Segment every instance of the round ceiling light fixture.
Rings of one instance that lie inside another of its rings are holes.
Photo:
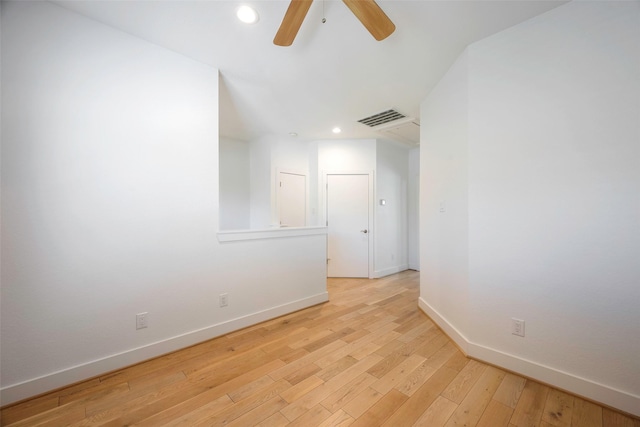
[[[332,131],[334,134],[338,134],[342,131],[340,127],[334,127],[332,130]]]
[[[258,22],[259,16],[256,10],[247,5],[243,5],[236,10],[236,14],[239,20],[244,23],[251,24]]]

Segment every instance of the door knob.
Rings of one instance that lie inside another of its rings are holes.
[[[368,232],[368,230],[366,229],[362,230],[361,231],[361,232],[367,234]]]

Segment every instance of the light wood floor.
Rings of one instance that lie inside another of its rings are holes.
[[[377,280],[355,279],[329,279],[328,286],[331,302],[295,313],[141,364],[88,381],[2,410],[2,424],[9,426],[61,425],[149,426],[172,425],[287,426],[481,426],[496,427],[563,426],[640,427],[640,421],[554,389],[464,357],[451,341],[417,307],[419,277],[417,272],[409,271]]]

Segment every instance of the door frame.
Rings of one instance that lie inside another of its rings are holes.
[[[367,175],[368,179],[368,269],[368,278],[375,278],[375,267],[374,263],[375,259],[374,253],[375,247],[375,218],[374,214],[375,206],[374,179],[374,170],[322,170],[321,193],[319,210],[320,216],[320,225],[327,226],[327,214],[328,178],[329,175]]]
[[[273,217],[276,221],[274,222],[279,228],[280,222],[280,208],[281,200],[279,186],[279,175],[282,173],[305,176],[305,226],[309,226],[310,222],[309,195],[309,177],[308,173],[304,171],[285,168],[275,167],[274,191],[275,199]]]

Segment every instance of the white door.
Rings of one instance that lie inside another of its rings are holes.
[[[327,190],[328,262],[328,277],[369,277],[369,272],[369,177],[365,174],[358,175],[336,174],[327,175]]]
[[[281,172],[280,171],[279,176],[278,202],[280,227],[301,227],[306,226],[306,179],[305,175]]]

